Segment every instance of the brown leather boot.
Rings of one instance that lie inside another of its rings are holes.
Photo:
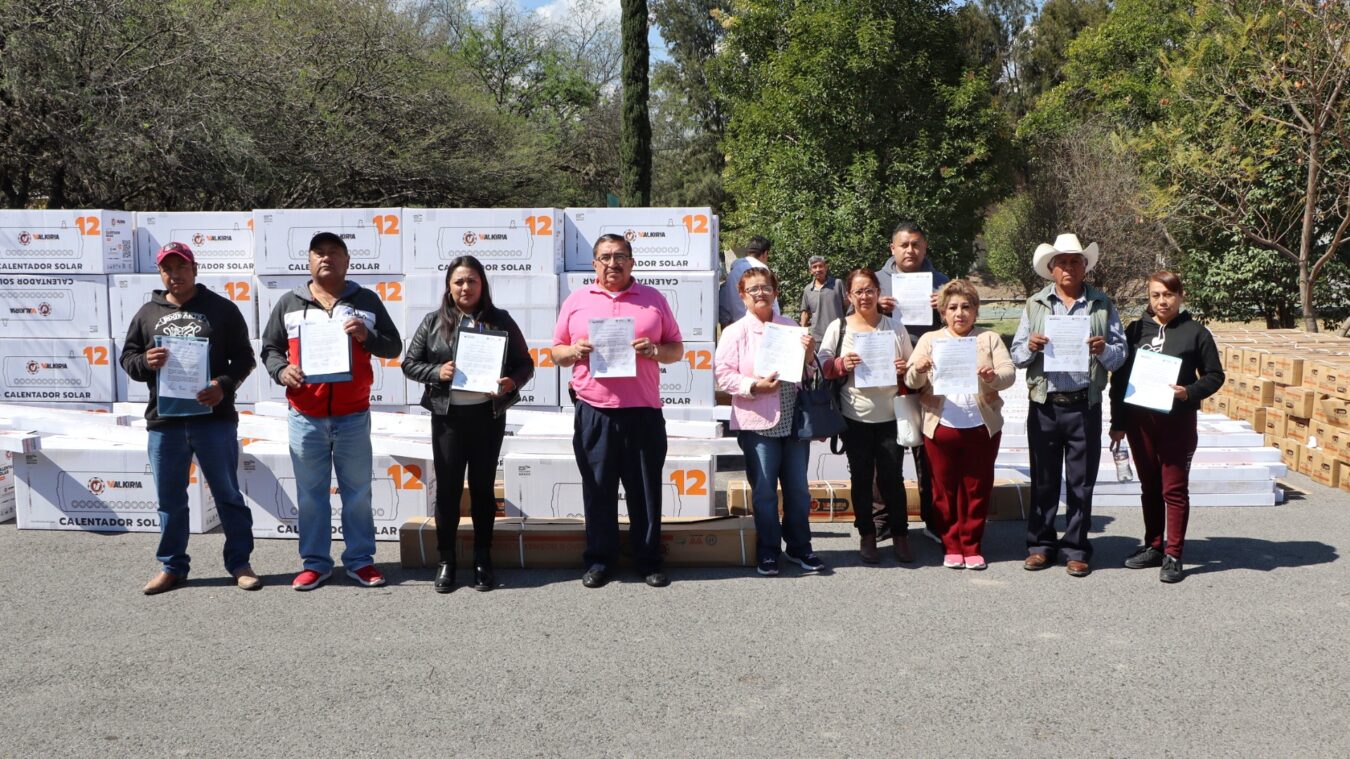
[[[907,535],[898,535],[893,538],[893,551],[897,560],[902,563],[911,563],[914,559]]]
[[[185,581],[185,577],[167,572],[161,571],[152,578],[144,587],[142,591],[145,595],[153,595],[165,592],[176,587]]]
[[[879,563],[880,559],[877,547],[877,539],[875,534],[862,535],[860,539],[860,547],[859,551],[861,561],[868,564],[875,564]]]

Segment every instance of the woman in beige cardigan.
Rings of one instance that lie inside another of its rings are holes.
[[[934,505],[941,525],[945,567],[983,570],[986,566],[981,547],[1003,421],[999,392],[1013,386],[1016,371],[1009,353],[998,333],[975,326],[979,308],[979,293],[967,280],[953,280],[943,287],[938,296],[938,308],[946,327],[922,336],[914,350],[905,378],[908,387],[919,390],[925,449],[932,471]],[[933,343],[958,338],[973,338],[976,344],[978,393],[937,395],[929,379],[933,371]]]

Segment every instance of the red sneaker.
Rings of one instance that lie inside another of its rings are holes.
[[[346,573],[349,577],[366,587],[378,587],[386,584],[386,580],[380,571],[372,565],[368,565],[355,570],[348,569]]]
[[[292,588],[297,591],[308,591],[316,588],[328,580],[331,576],[331,571],[320,573],[316,571],[306,569],[297,575],[293,581]]]

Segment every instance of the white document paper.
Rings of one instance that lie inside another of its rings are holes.
[[[300,367],[308,382],[312,378],[333,375],[349,374],[351,370],[351,356],[350,339],[345,331],[343,320],[333,319],[322,321],[300,323],[299,338]]]
[[[588,323],[588,339],[594,349],[589,355],[590,376],[597,378],[612,378],[635,377],[637,373],[636,352],[632,345],[635,338],[635,324],[632,316],[603,319],[590,319]]]
[[[933,279],[932,272],[922,272],[908,273],[899,272],[891,274],[892,294],[897,301],[896,314],[904,325],[931,326],[933,312],[932,305]]]
[[[485,393],[496,393],[500,388],[499,383],[507,344],[506,335],[461,331],[458,335],[454,357],[455,371],[451,385],[451,389]]]
[[[974,394],[979,393],[977,346],[977,337],[961,337],[937,340],[932,343],[933,374],[931,378],[934,394],[945,396],[951,395]]]
[[[807,333],[807,328],[765,323],[763,336],[758,345],[754,359],[755,374],[760,377],[767,377],[776,372],[779,380],[792,383],[799,383],[802,379],[805,356],[805,347],[801,342],[801,337]]]
[[[1171,385],[1176,384],[1180,375],[1182,359],[1147,350],[1138,350],[1135,355],[1124,399],[1126,403],[1169,413],[1173,407],[1174,393]]]
[[[897,357],[896,344],[896,334],[892,331],[876,331],[853,334],[853,349],[863,360],[854,370],[854,388],[894,387],[898,385],[894,363]]]
[[[188,337],[158,336],[156,340],[157,346],[168,349],[167,362],[158,370],[157,393],[160,398],[196,399],[197,394],[210,384],[209,365],[209,340]]]
[[[1085,372],[1089,370],[1090,358],[1087,342],[1090,332],[1090,318],[1086,316],[1073,316],[1049,315],[1045,317],[1044,332],[1049,341],[1044,350],[1044,371]]]

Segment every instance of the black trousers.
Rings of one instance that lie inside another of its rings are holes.
[[[906,535],[909,527],[902,471],[903,461],[903,450],[896,440],[897,426],[895,421],[873,423],[863,422],[845,417],[846,427],[843,435],[850,472],[851,495],[855,511],[855,526],[861,535],[877,535],[880,527],[892,537]],[[882,525],[875,523],[872,508],[872,487],[874,480],[885,507]]]
[[[1061,552],[1066,560],[1089,561],[1092,553],[1088,538],[1091,522],[1092,495],[1100,464],[1102,423],[1101,406],[1082,402],[1067,406],[1032,402],[1029,407],[1027,427],[1034,495],[1028,518],[1027,545],[1030,553],[1040,553],[1052,557]],[[1066,492],[1066,526],[1062,537],[1056,534],[1055,521],[1058,511],[1061,482]]]
[[[464,406],[450,406],[447,415],[432,414],[433,460],[437,484],[435,507],[438,550],[443,561],[455,561],[456,538],[460,517],[460,503],[465,482],[466,468],[471,504],[470,512],[474,530],[475,562],[490,562],[490,551],[496,514],[494,488],[498,460],[505,431],[505,415],[496,418],[492,417],[491,402]]]
[[[662,475],[668,446],[664,418],[659,408],[599,408],[578,400],[575,413],[573,447],[582,482],[586,531],[586,547],[583,558],[587,565],[617,566],[620,553],[618,518],[618,487],[623,484],[630,526],[629,535],[634,564],[639,573],[648,574],[662,569],[661,539]]]

